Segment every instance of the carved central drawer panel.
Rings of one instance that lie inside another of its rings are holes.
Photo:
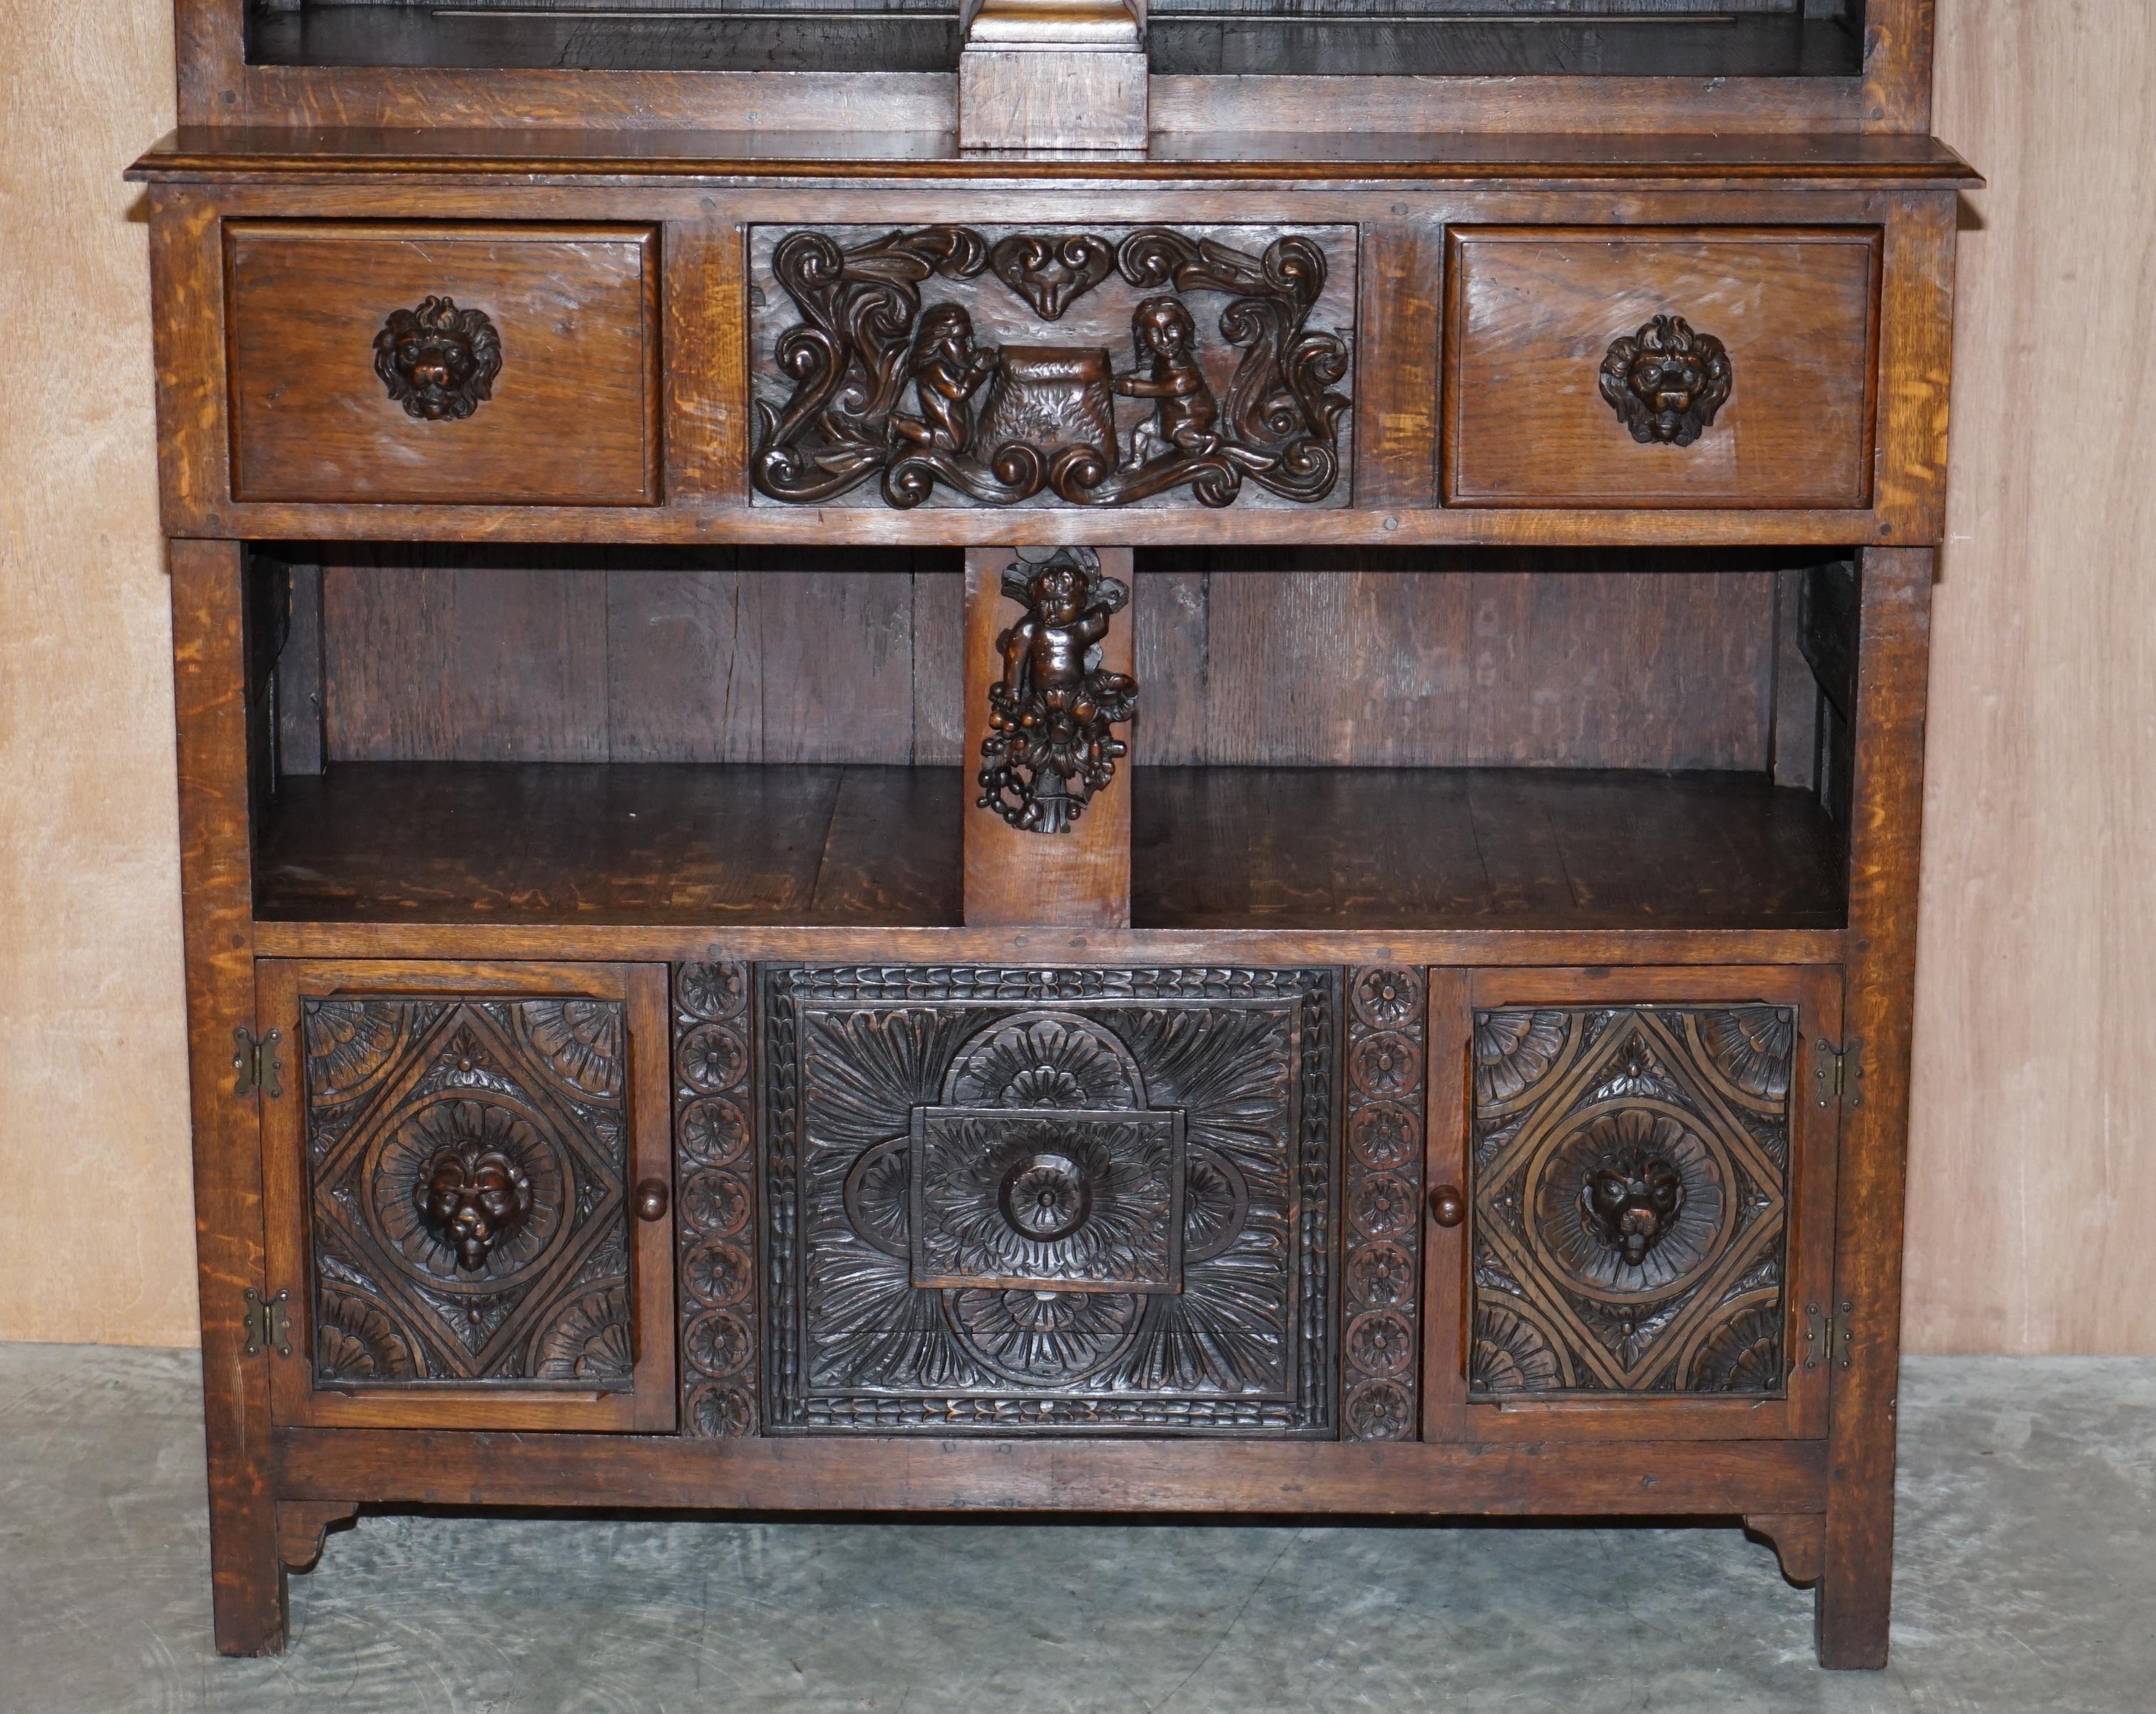
[[[896,230],[885,226],[752,229],[752,369],[757,422],[751,473],[757,502],[883,506],[1348,505],[1350,479],[1349,375],[1355,300],[1355,228],[1235,225],[1019,228],[947,224]]]
[[[1870,503],[1879,234],[1873,229],[1463,228],[1449,233],[1443,496],[1447,504],[1620,507],[1858,508]]]
[[[767,1329],[767,1427],[776,1431],[1178,1430],[1324,1434],[1333,1432],[1334,1074],[1340,981],[1334,971],[902,968],[767,968],[761,978]]]

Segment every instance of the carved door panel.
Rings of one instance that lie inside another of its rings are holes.
[[[764,1152],[765,1427],[772,1432],[1264,1434],[1330,1437],[1336,1431],[1334,1086],[1341,983],[1335,970],[767,967],[759,975]]]
[[[1840,1043],[1840,972],[1820,967],[1487,971],[1434,975],[1431,1023],[1441,1075],[1432,1094],[1429,1299],[1453,1308],[1428,1317],[1424,1423],[1429,1437],[1474,1440],[1811,1437],[1825,1433],[1836,1137],[1840,1112],[1830,1045]]]
[[[665,969],[651,966],[270,962],[258,966],[259,1024],[285,1043],[281,1094],[264,1100],[265,1212],[272,1293],[282,1291],[290,1335],[271,1365],[274,1411],[280,1422],[355,1425],[649,1430],[675,1422],[670,1271],[671,1192]]]

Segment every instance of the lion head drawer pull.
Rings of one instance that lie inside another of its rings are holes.
[[[1730,394],[1734,376],[1727,347],[1713,336],[1698,333],[1681,317],[1661,314],[1610,346],[1600,369],[1600,391],[1636,442],[1688,446],[1700,439]]]
[[[470,417],[491,395],[492,386],[503,365],[500,333],[485,311],[476,309],[459,309],[453,298],[429,295],[414,309],[393,310],[375,340],[375,367],[389,395],[410,417],[429,421],[460,421]]]

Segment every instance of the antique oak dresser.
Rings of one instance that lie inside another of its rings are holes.
[[[1748,1527],[1815,1596],[1822,1661],[1877,1668],[1888,1648],[1904,1161],[1929,600],[1943,516],[1957,193],[1974,175],[1928,136],[1932,0],[177,0],[181,128],[145,156],[170,580],[217,1641],[228,1653],[282,1646],[286,1583],[361,1506],[1678,1518]]]

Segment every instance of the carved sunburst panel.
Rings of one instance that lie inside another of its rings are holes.
[[[625,1022],[619,1001],[338,997],[301,1003],[316,1383],[322,1385],[572,1385],[588,1390],[625,1390],[633,1377],[626,1198]]]
[[[1763,1005],[1717,1008],[1508,1008],[1476,1014],[1471,1203],[1476,1332],[1469,1368],[1471,1393],[1738,1392],[1779,1396],[1784,1392],[1794,1010]]]
[[[1329,1338],[1331,1283],[1331,1047],[1339,990],[1330,972],[834,970],[811,967],[763,972],[764,1107],[772,1427],[799,1430],[1104,1429],[1324,1433],[1332,1421]]]

